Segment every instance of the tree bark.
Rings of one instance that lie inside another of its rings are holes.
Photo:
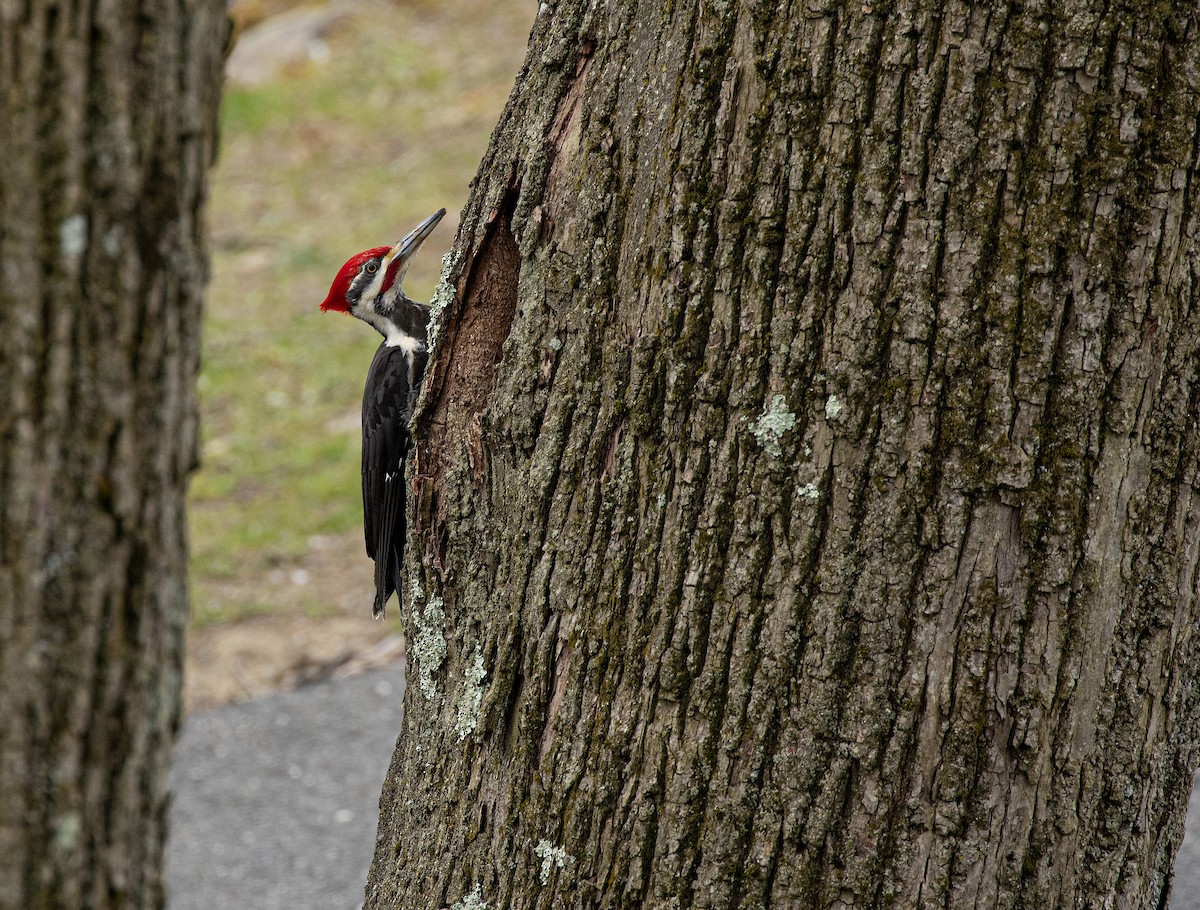
[[[0,2],[0,461],[0,908],[162,907],[161,868],[167,811],[166,773],[180,712],[183,637],[187,614],[185,489],[197,453],[195,381],[198,362],[201,297],[207,269],[202,220],[208,169],[214,156],[217,107],[227,20],[223,0],[180,0],[176,2]]]
[[[387,779],[366,907],[1164,907],[1196,757],[1199,325],[1196,156],[1200,135],[1200,23],[1192,4],[973,4],[930,0],[793,2],[543,3],[524,69],[480,169],[438,299],[440,332],[420,417],[409,619],[410,677],[403,729]]]

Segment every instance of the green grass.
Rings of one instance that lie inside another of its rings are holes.
[[[229,88],[222,109],[222,146],[212,185],[209,218],[214,253],[200,384],[204,460],[190,491],[192,574],[196,621],[205,624],[288,610],[311,615],[325,609],[301,588],[294,597],[263,600],[254,594],[259,579],[276,567],[301,564],[315,535],[361,535],[358,410],[364,374],[379,338],[362,323],[338,314],[321,314],[317,308],[341,262],[360,249],[393,242],[429,213],[444,205],[451,214],[430,240],[405,283],[411,296],[427,300],[488,136],[505,102],[522,55],[533,5],[527,2],[367,4],[343,19],[329,39],[331,55],[327,63],[293,65],[276,81],[257,89]],[[366,557],[345,571],[370,574]]]

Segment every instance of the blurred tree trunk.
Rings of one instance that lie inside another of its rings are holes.
[[[187,611],[184,493],[196,453],[198,334],[206,261],[201,219],[215,130],[227,21],[224,0],[182,0],[178,2],[0,2],[0,492],[0,908],[162,906],[161,863],[167,811],[166,772],[180,711],[183,637]]]
[[[480,170],[437,304],[446,304],[421,419],[415,552],[404,729],[386,782],[367,907],[614,907],[1163,907],[1196,757],[1197,483],[1200,328],[1196,161],[1200,102],[1200,25],[1194,4],[982,6],[963,2],[558,2],[542,5],[526,66]]]

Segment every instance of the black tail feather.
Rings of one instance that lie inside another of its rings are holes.
[[[382,617],[385,613],[386,604],[395,589],[390,578],[380,578],[380,565],[387,560],[379,560],[376,564],[376,591],[372,611],[373,618],[377,619]]]
[[[375,584],[376,592],[373,607],[373,618],[384,616],[386,604],[393,592],[399,590],[404,545],[406,536],[406,483],[403,461],[395,478],[385,485],[385,501],[382,514],[394,516],[394,524],[389,528],[386,521],[379,530],[379,546],[375,555]]]

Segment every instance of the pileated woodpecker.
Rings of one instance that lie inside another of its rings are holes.
[[[391,594],[399,588],[406,529],[406,499],[405,460],[410,444],[409,425],[427,362],[429,306],[409,299],[400,286],[414,255],[445,214],[443,208],[426,219],[394,246],[373,248],[351,257],[340,269],[320,310],[350,313],[378,330],[384,338],[368,370],[362,404],[362,486],[366,551],[375,562],[374,617],[382,616]]]

